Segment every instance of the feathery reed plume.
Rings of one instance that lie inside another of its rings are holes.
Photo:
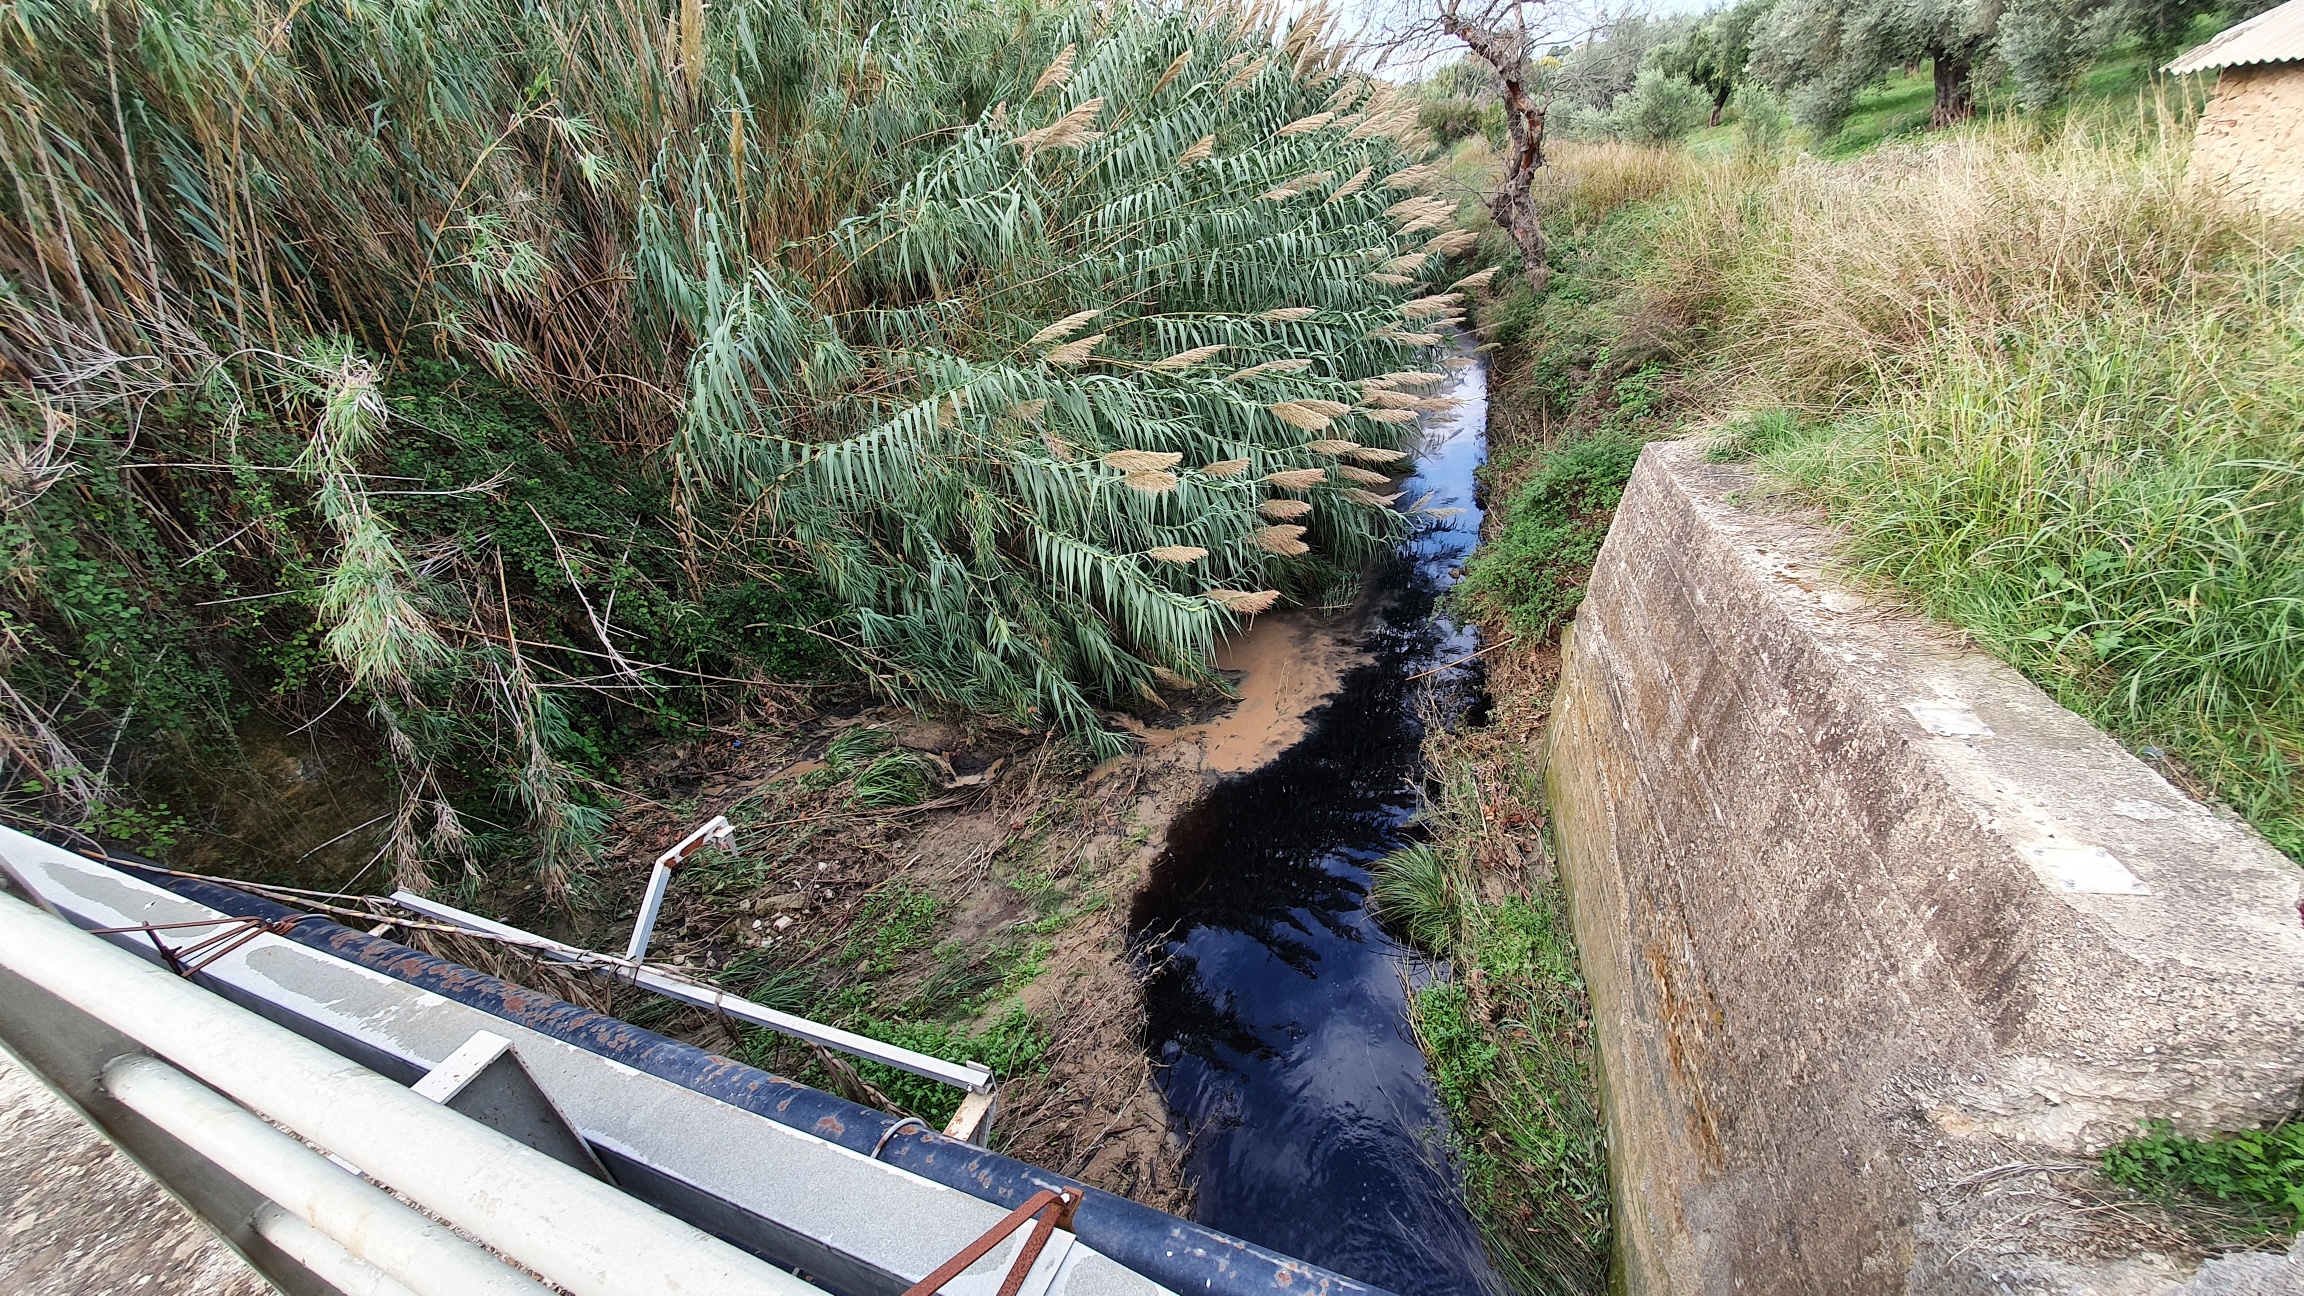
[[[1042,426],[1039,430],[1040,440],[1052,457],[1060,462],[1069,463],[1077,460],[1072,448],[1047,427]]]
[[[1381,473],[1347,465],[1340,465],[1333,470],[1344,479],[1366,485],[1378,485],[1388,483],[1390,478]]]
[[[1109,452],[1101,457],[1100,462],[1106,466],[1127,473],[1172,469],[1181,459],[1181,453],[1157,452],[1128,449]]]
[[[1262,480],[1275,488],[1293,491],[1307,490],[1328,480],[1326,470],[1320,467],[1277,471],[1266,474]]]
[[[1220,87],[1219,94],[1228,94],[1239,89],[1254,81],[1270,62],[1269,56],[1259,56],[1244,66]]]
[[[1308,530],[1305,526],[1293,524],[1274,524],[1260,529],[1252,534],[1256,548],[1275,555],[1290,556],[1308,553],[1311,547],[1299,539]]]
[[[1045,358],[1048,364],[1064,367],[1075,367],[1084,363],[1090,358],[1091,354],[1107,335],[1099,332],[1074,341],[1065,343],[1049,351]]]
[[[1203,474],[1213,478],[1226,479],[1239,476],[1247,470],[1251,463],[1249,459],[1239,458],[1213,462],[1206,465],[1200,470]]]
[[[1225,589],[1212,589],[1205,592],[1205,597],[1217,602],[1236,614],[1253,615],[1268,610],[1280,600],[1279,591],[1267,590],[1252,593]]]
[[[1306,134],[1316,131],[1329,124],[1336,117],[1334,112],[1320,112],[1294,120],[1280,127],[1276,133],[1276,137],[1283,138]]]
[[[1429,371],[1394,371],[1380,376],[1388,381],[1390,385],[1404,387],[1426,387],[1442,383],[1447,381],[1447,374]]]
[[[1286,182],[1260,195],[1261,199],[1275,201],[1291,198],[1327,182],[1334,174],[1330,171],[1321,171],[1307,174]]]
[[[1189,690],[1196,687],[1194,681],[1165,667],[1155,665],[1152,669],[1154,680],[1160,687],[1174,691]]]
[[[1462,294],[1453,292],[1412,299],[1401,303],[1397,308],[1399,314],[1405,318],[1412,319],[1444,314],[1457,306],[1462,300]]]
[[[1399,191],[1412,191],[1424,188],[1437,174],[1437,167],[1428,163],[1421,163],[1407,167],[1387,177],[1384,183],[1385,187]]]
[[[1180,154],[1175,162],[1178,167],[1185,167],[1207,159],[1212,156],[1215,140],[1214,134],[1208,134],[1196,141]]]
[[[1352,488],[1341,492],[1342,496],[1349,501],[1371,507],[1388,507],[1402,496],[1398,492],[1388,495],[1378,495],[1364,489]]]
[[[1357,442],[1339,439],[1321,439],[1306,443],[1304,448],[1315,453],[1332,457],[1343,455],[1349,451],[1360,448]]]
[[[1313,431],[1323,430],[1329,426],[1332,420],[1330,416],[1324,415],[1299,402],[1283,401],[1266,406],[1273,415],[1291,426]]]
[[[1420,251],[1393,258],[1386,262],[1383,268],[1386,273],[1397,275],[1412,275],[1420,271],[1430,258],[1430,253]]]
[[[1313,317],[1319,313],[1318,308],[1312,307],[1285,307],[1262,312],[1256,318],[1267,321],[1286,322],[1299,321]]]
[[[1365,187],[1373,173],[1373,168],[1364,166],[1329,195],[1327,202],[1336,203]]]
[[[1209,554],[1208,550],[1196,546],[1168,545],[1144,550],[1144,556],[1166,563],[1186,565],[1205,559]]]
[[[1498,272],[1500,267],[1490,266],[1460,279],[1450,286],[1453,290],[1480,289],[1486,288]]]
[[[1069,78],[1077,52],[1077,44],[1068,44],[1053,60],[1034,83],[1026,98],[1032,98],[1049,89],[1062,86]]]
[[[1383,272],[1373,272],[1363,277],[1369,282],[1388,287],[1404,287],[1412,285],[1415,281],[1412,277],[1400,274]]]
[[[1307,501],[1291,499],[1275,499],[1266,501],[1258,506],[1258,511],[1266,517],[1275,521],[1287,521],[1307,515],[1312,511],[1313,505]]]
[[[1175,58],[1150,90],[1150,94],[1156,96],[1176,79],[1189,64],[1193,56],[1193,51],[1187,48]]]
[[[1242,381],[1249,378],[1270,373],[1288,373],[1299,372],[1310,367],[1310,358],[1294,357],[1263,362],[1237,371],[1227,376],[1227,381]]]
[[[1405,453],[1396,449],[1363,446],[1347,453],[1344,457],[1361,463],[1392,463],[1402,461],[1408,457]]]
[[[1298,398],[1293,403],[1314,413],[1333,418],[1344,414],[1350,411],[1351,405],[1331,400],[1311,398]]]
[[[1154,470],[1128,472],[1123,479],[1127,486],[1137,491],[1148,494],[1161,494],[1174,489],[1178,482],[1177,476],[1171,472]]]
[[[1103,138],[1103,134],[1091,128],[1105,101],[1102,97],[1086,100],[1053,123],[1018,136],[1016,140],[1028,158],[1042,149],[1080,147]]]
[[[1452,397],[1432,397],[1420,399],[1415,407],[1422,412],[1444,413],[1460,407],[1463,402],[1459,399]]]
[[[1472,248],[1478,241],[1479,235],[1476,230],[1458,228],[1443,232],[1428,241],[1423,250],[1428,253],[1449,256],[1458,255]]]
[[[1014,403],[1010,411],[1011,416],[1021,421],[1036,422],[1044,415],[1049,403],[1046,397]]]
[[[1393,390],[1389,388],[1370,386],[1363,399],[1364,405],[1388,409],[1419,409],[1422,398],[1409,393]]]
[[[1219,344],[1193,348],[1167,357],[1152,363],[1152,367],[1158,370],[1172,372],[1181,370],[1210,359],[1232,348]]]
[[[1372,408],[1360,410],[1362,416],[1377,422],[1393,424],[1411,423],[1417,419],[1416,411],[1408,409],[1384,409]]]
[[[1025,343],[1026,350],[1065,339],[1096,318],[1103,312],[1099,309],[1091,309],[1067,316],[1044,327],[1032,335]],[[1045,400],[1039,405],[1045,409]]]

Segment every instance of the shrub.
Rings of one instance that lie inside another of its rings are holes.
[[[1644,68],[1632,89],[1617,99],[1610,107],[1603,121],[1604,130],[1612,137],[1634,143],[1655,145],[1679,141],[1705,124],[1711,105],[1702,90],[1684,79],[1672,76],[1654,68]]]

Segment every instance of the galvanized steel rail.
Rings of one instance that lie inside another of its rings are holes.
[[[211,1223],[275,1284],[297,1296],[348,1293],[371,1272],[418,1296],[469,1292],[535,1296],[538,1284],[272,1128],[267,1119],[313,1142],[519,1265],[577,1296],[819,1296],[817,1289],[613,1188],[215,996],[10,895],[0,894],[0,1040]]]

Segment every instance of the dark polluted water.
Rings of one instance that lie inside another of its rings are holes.
[[[1365,646],[1372,655],[1311,718],[1306,737],[1265,766],[1218,784],[1178,818],[1130,918],[1139,956],[1148,967],[1148,1044],[1187,1145],[1200,1222],[1406,1296],[1483,1296],[1505,1290],[1485,1256],[1446,1148],[1446,1115],[1406,1021],[1405,977],[1421,976],[1423,962],[1388,938],[1365,906],[1373,862],[1409,841],[1425,718],[1484,707],[1476,662],[1413,678],[1475,651],[1473,632],[1438,614],[1438,601],[1478,537],[1472,473],[1485,455],[1485,369],[1457,369],[1447,390],[1464,404],[1427,424],[1427,440],[1403,499],[1461,513],[1423,523],[1370,580]]]

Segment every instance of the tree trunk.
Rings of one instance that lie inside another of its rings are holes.
[[[1492,219],[1512,238],[1522,254],[1524,274],[1532,289],[1541,295],[1548,285],[1547,245],[1532,192],[1533,174],[1545,164],[1543,149],[1547,104],[1539,103],[1530,91],[1533,75],[1525,56],[1524,43],[1509,33],[1493,31],[1461,21],[1451,10],[1442,12],[1442,29],[1460,40],[1495,71],[1502,82],[1509,146],[1499,190],[1487,202]]]
[[[1937,50],[1931,56],[1934,78],[1935,98],[1930,121],[1931,129],[1948,126],[1969,118],[1974,112],[1972,75],[1974,54],[1966,50],[1956,52]]]
[[[1734,85],[1730,84],[1715,93],[1708,123],[1710,127],[1719,127],[1725,108],[1733,95]]]

